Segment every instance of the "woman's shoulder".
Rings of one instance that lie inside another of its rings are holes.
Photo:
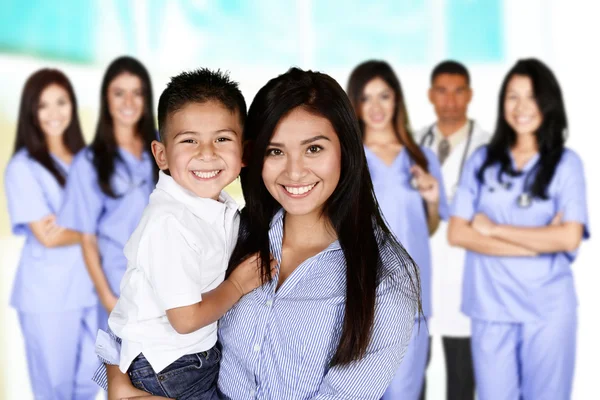
[[[18,167],[23,165],[27,165],[33,161],[34,161],[30,156],[29,152],[24,148],[23,148],[14,153],[13,155],[9,161],[7,168],[11,168]]]
[[[71,165],[71,169],[94,169],[93,160],[94,157],[91,149],[88,145],[75,154]]]
[[[584,170],[583,162],[580,156],[574,150],[565,147],[562,153],[561,158],[557,167],[557,173],[564,176],[567,179],[571,179],[572,176],[578,175],[582,175]]]

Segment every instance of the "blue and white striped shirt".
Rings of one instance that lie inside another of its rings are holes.
[[[403,357],[411,336],[416,310],[415,302],[409,298],[410,288],[406,271],[393,263],[400,263],[390,248],[382,247],[381,254],[388,273],[381,277],[377,290],[376,309],[371,341],[364,358],[346,365],[329,366],[339,343],[343,324],[345,301],[346,264],[342,249],[337,241],[323,251],[301,263],[276,291],[278,277],[242,298],[219,322],[219,337],[223,347],[218,385],[225,398],[238,400],[263,399],[379,399],[392,379]],[[271,251],[277,260],[281,260],[284,212],[280,211],[273,219],[269,234]],[[103,367],[97,371],[95,381],[106,387],[106,373]],[[115,342],[104,343],[104,352],[98,352],[111,364],[118,363],[106,355],[106,347],[112,347],[114,355]]]

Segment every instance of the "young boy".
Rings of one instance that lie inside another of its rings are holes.
[[[217,322],[241,297],[261,284],[256,258],[248,259],[224,281],[229,258],[237,239],[239,219],[237,203],[222,190],[239,175],[242,165],[242,129],[246,114],[246,104],[238,86],[223,73],[201,69],[173,77],[159,99],[158,122],[161,141],[152,142],[153,155],[161,171],[158,182],[140,222],[124,249],[128,262],[127,271],[121,283],[121,295],[109,319],[110,329],[122,339],[120,370],[128,373],[134,386],[151,394],[180,399],[215,399],[220,355],[217,339]],[[142,394],[137,392],[118,394],[126,397]]]

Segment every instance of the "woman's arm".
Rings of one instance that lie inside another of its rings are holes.
[[[477,214],[473,221],[473,228],[483,235],[521,246],[537,253],[546,253],[569,252],[575,251],[578,248],[583,236],[583,224],[575,222],[562,222],[562,213],[557,214],[549,225],[540,227],[522,227],[510,225],[494,224],[485,214]]]
[[[448,230],[448,241],[453,246],[465,248],[467,250],[483,254],[494,256],[537,256],[536,252],[522,246],[491,237],[483,235],[473,228],[470,224],[470,222],[459,217],[451,217]]]
[[[439,202],[431,203],[426,202],[428,222],[428,227],[429,235],[432,236],[434,235],[438,228],[441,220],[439,213]]]
[[[29,223],[28,225],[35,238],[45,247],[50,248],[73,245],[81,242],[81,236],[78,232],[63,228],[57,225],[56,224],[56,216],[51,214],[37,221]]]
[[[357,399],[376,400],[380,399],[392,380],[405,354],[413,329],[425,329],[424,324],[419,327],[415,321],[416,309],[416,303],[406,292],[403,280],[409,278],[398,273],[385,279],[378,285],[377,292],[375,314],[370,343],[363,358],[345,365],[336,365],[330,368],[324,377],[318,391],[312,400],[330,400]]]
[[[84,259],[88,272],[98,294],[100,301],[109,314],[116,304],[117,298],[113,293],[102,269],[101,264],[96,235],[92,234],[82,234],[82,240],[81,242]]]

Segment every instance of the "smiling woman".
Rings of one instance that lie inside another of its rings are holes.
[[[96,289],[101,305],[99,309],[100,327],[106,327],[108,314],[115,305],[119,292],[119,285],[126,268],[126,260],[123,254],[123,247],[137,224],[157,179],[158,169],[152,160],[150,146],[156,135],[152,105],[152,92],[149,76],[143,65],[131,57],[121,57],[112,62],[107,69],[102,83],[100,113],[95,136],[91,145],[82,151],[74,158],[72,171],[67,183],[64,203],[58,217],[58,224],[82,234],[82,246],[87,268]]]
[[[301,215],[320,210],[335,189],[340,177],[341,152],[339,139],[331,124],[326,118],[316,115],[301,107],[293,110],[277,125],[267,151],[263,167],[263,181],[269,192],[278,203],[290,213]],[[296,200],[307,198],[304,202]]]
[[[91,355],[96,327],[96,299],[91,281],[85,272],[80,246],[80,236],[77,232],[57,227],[55,220],[63,199],[65,182],[70,171],[73,155],[84,146],[78,118],[75,94],[67,77],[59,70],[43,69],[33,74],[26,83],[22,94],[14,156],[6,168],[5,185],[13,233],[26,238],[12,292],[11,305],[17,310],[24,339],[32,389],[36,398],[92,398],[97,390],[83,377],[93,371],[95,360]]]
[[[372,61],[362,63],[353,70],[348,85],[348,91],[359,119],[364,148],[378,203],[394,235],[404,245],[419,267],[422,286],[423,311],[426,318],[431,316],[431,261],[429,236],[435,232],[441,219],[447,219],[448,209],[439,161],[431,150],[416,145],[411,134],[408,114],[399,80],[389,64],[383,61]],[[411,343],[407,351],[406,361],[401,365],[383,399],[403,398],[416,400],[422,394],[429,343],[426,330],[414,329]]]
[[[581,240],[589,236],[585,180],[582,162],[575,152],[565,147],[567,119],[560,86],[552,71],[538,59],[519,60],[506,76],[500,90],[497,125],[491,143],[475,151],[465,165],[454,201],[448,233],[450,244],[467,249],[462,302],[462,311],[472,319],[472,350],[478,396],[485,399],[524,398],[570,399],[575,360],[577,324],[577,302],[571,267]]]

